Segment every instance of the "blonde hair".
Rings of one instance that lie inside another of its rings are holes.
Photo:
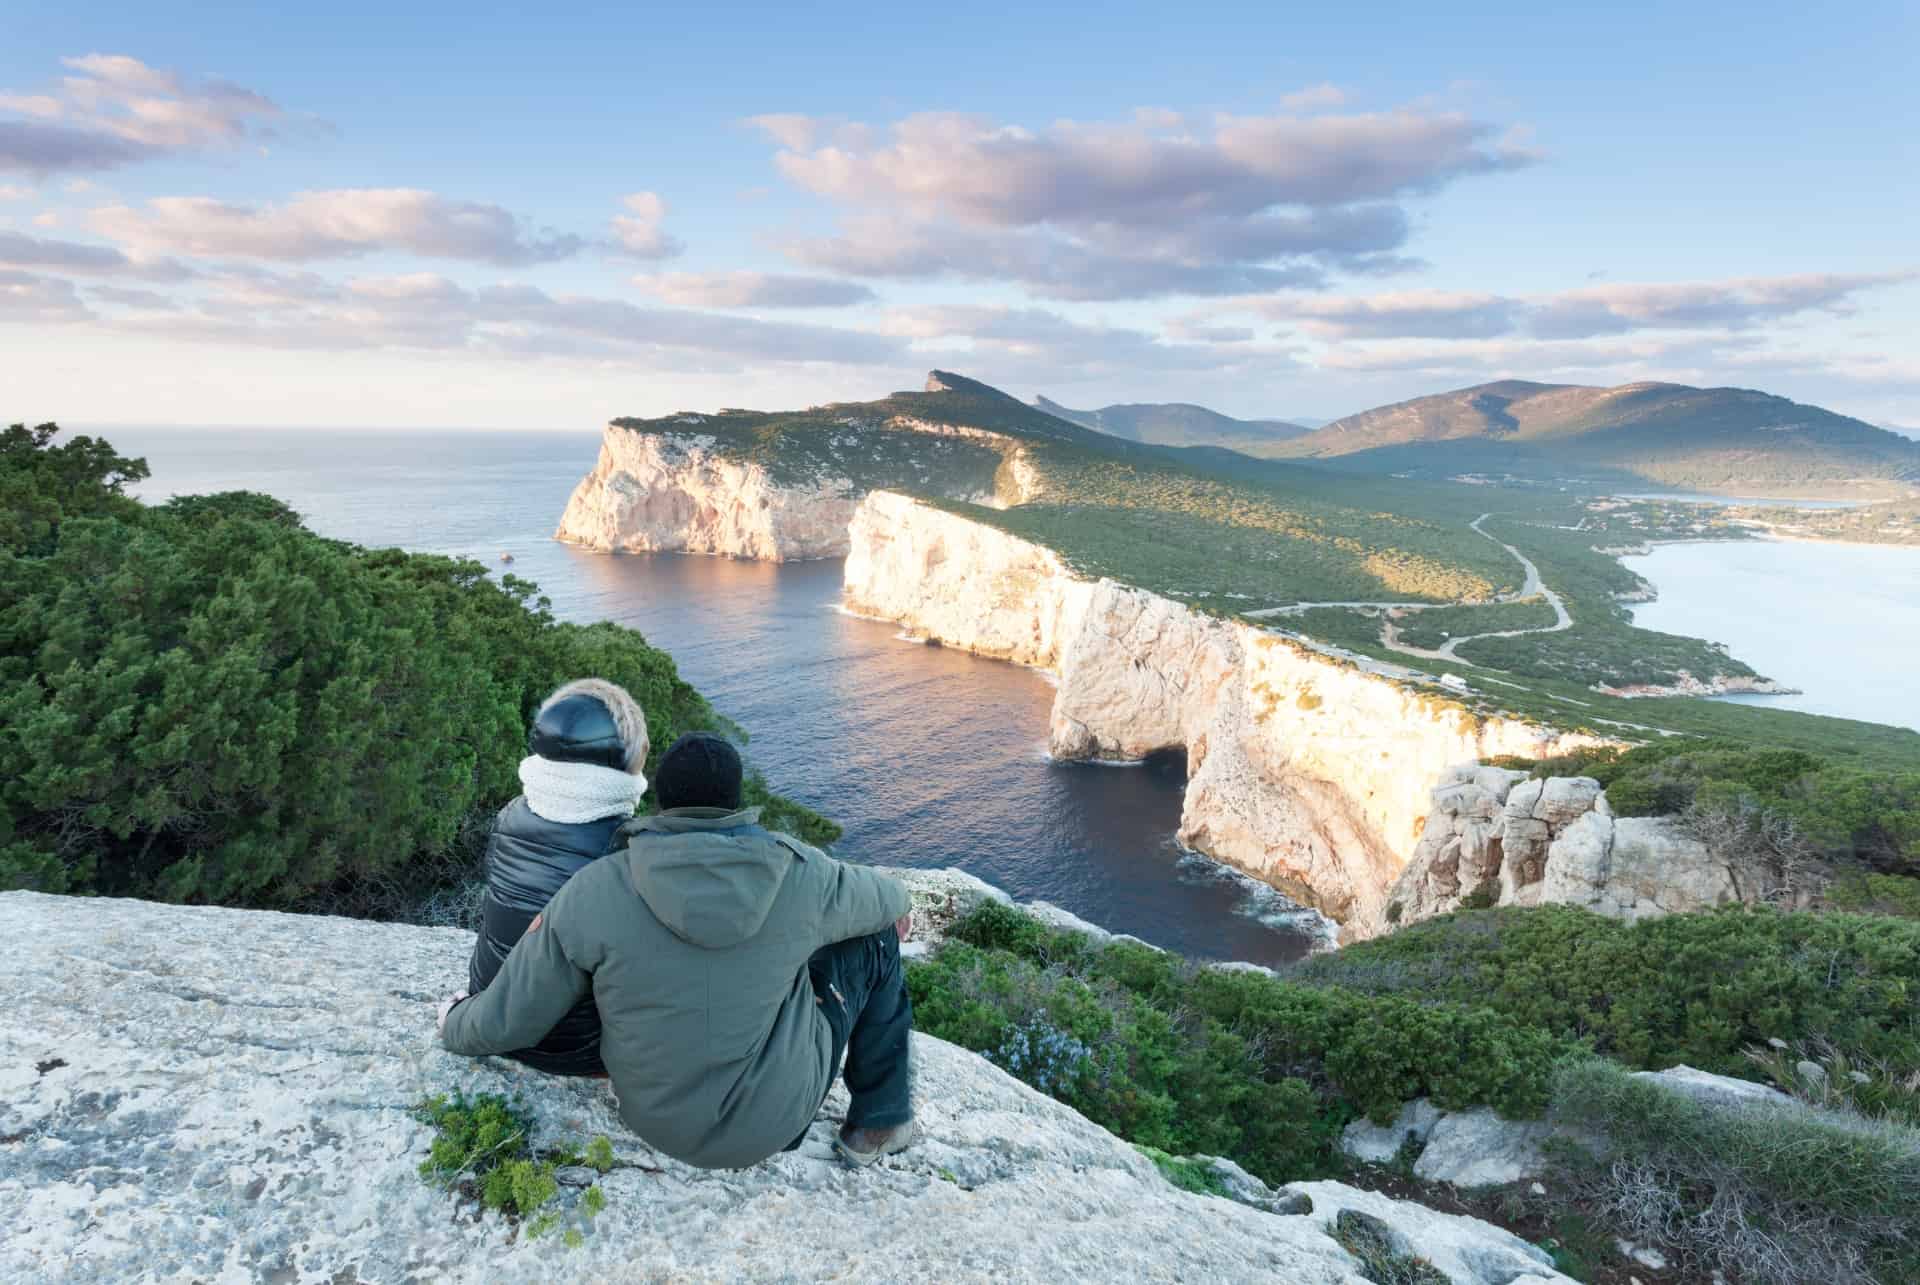
[[[644,714],[638,704],[624,688],[605,679],[590,677],[571,681],[558,688],[542,702],[536,717],[561,700],[575,696],[586,696],[598,701],[606,707],[613,720],[627,754],[626,771],[639,774],[650,752],[650,741]]]

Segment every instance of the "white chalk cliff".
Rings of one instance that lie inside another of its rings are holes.
[[[1449,767],[1500,755],[1545,756],[1595,740],[1510,719],[1476,717],[1439,694],[1425,694],[1246,622],[1206,616],[1168,598],[1109,580],[1080,576],[1049,549],[893,493],[875,491],[855,511],[845,572],[844,602],[852,611],[893,620],[944,644],[1049,670],[1059,677],[1048,740],[1056,758],[1134,760],[1160,750],[1184,748],[1190,773],[1178,839],[1217,860],[1247,872],[1340,920],[1348,938],[1380,930],[1388,890],[1410,858],[1427,822],[1432,788]]]
[[[788,483],[777,482],[763,464],[732,458],[716,448],[714,437],[691,430],[683,434],[644,432],[608,425],[595,468],[575,488],[556,531],[557,539],[608,552],[684,552],[776,561],[837,557],[845,553],[847,526],[861,496],[848,478],[828,476]]]
[[[1323,1229],[1345,1207],[1380,1217],[1396,1242],[1429,1258],[1456,1285],[1560,1285],[1544,1252],[1495,1226],[1333,1183],[1297,1184],[1286,1193],[1310,1196],[1312,1212],[1287,1215],[1174,1189],[1137,1150],[969,1052],[916,1035],[918,1144],[874,1169],[852,1173],[830,1158],[828,1143],[846,1098],[837,1088],[801,1149],[743,1171],[697,1171],[667,1159],[621,1128],[604,1082],[548,1078],[501,1059],[466,1060],[441,1050],[433,1033],[436,998],[464,980],[471,934],[341,919],[14,892],[0,895],[0,937],[9,942],[7,1000],[0,1038],[0,1280],[24,1282],[307,1281],[939,1281],[1286,1281],[1301,1285],[1365,1285],[1357,1263]],[[589,1220],[573,1188],[558,1197],[564,1227],[583,1234],[571,1247],[560,1230],[535,1238],[425,1182],[417,1171],[431,1137],[410,1109],[429,1095],[454,1091],[519,1095],[534,1116],[536,1149],[608,1135],[616,1166],[597,1181],[606,1209]]]

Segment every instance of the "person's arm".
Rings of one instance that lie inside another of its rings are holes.
[[[591,975],[575,966],[564,950],[551,919],[556,905],[549,905],[516,944],[492,982],[479,994],[458,1002],[446,1013],[441,1029],[443,1045],[451,1051],[471,1057],[502,1053],[536,1045],[591,988]]]
[[[821,911],[822,945],[876,933],[896,924],[911,913],[911,899],[907,889],[899,880],[868,867],[844,863],[822,855],[809,859],[827,862]]]

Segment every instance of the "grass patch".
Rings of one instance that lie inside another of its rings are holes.
[[[1426,1260],[1411,1252],[1383,1221],[1362,1211],[1348,1209],[1338,1212],[1331,1230],[1332,1237],[1360,1263],[1360,1275],[1378,1285],[1449,1285],[1450,1278]]]
[[[1616,1066],[1594,1061],[1566,1067],[1555,1086],[1556,1110],[1571,1123],[1593,1130],[1610,1144],[1612,1159],[1590,1163],[1583,1176],[1589,1198],[1630,1240],[1663,1248],[1693,1280],[1718,1270],[1755,1285],[1815,1281],[1846,1285],[1912,1280],[1920,1275],[1920,1133],[1899,1125],[1796,1108],[1727,1110],[1702,1104],[1657,1084],[1635,1079]]]
[[[1228,1193],[1224,1180],[1211,1165],[1192,1157],[1177,1157],[1153,1147],[1135,1144],[1137,1150],[1150,1159],[1170,1184],[1182,1190],[1198,1194],[1226,1197]]]

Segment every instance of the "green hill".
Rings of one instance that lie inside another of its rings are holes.
[[[1277,444],[1309,434],[1313,429],[1297,423],[1272,419],[1239,420],[1197,405],[1185,403],[1144,403],[1111,405],[1095,410],[1074,410],[1037,395],[1033,406],[1047,414],[1120,438],[1148,444],[1180,447],[1201,446],[1225,448],[1258,457],[1274,455]]]
[[[1607,388],[1507,380],[1441,393],[1364,411],[1279,446],[1275,455],[1326,460],[1346,469],[1440,477],[1471,473],[1558,481],[1584,479],[1606,486],[1636,485],[1733,494],[1804,497],[1817,495],[1895,497],[1920,491],[1920,443],[1849,417],[1754,390],[1643,383]]]

